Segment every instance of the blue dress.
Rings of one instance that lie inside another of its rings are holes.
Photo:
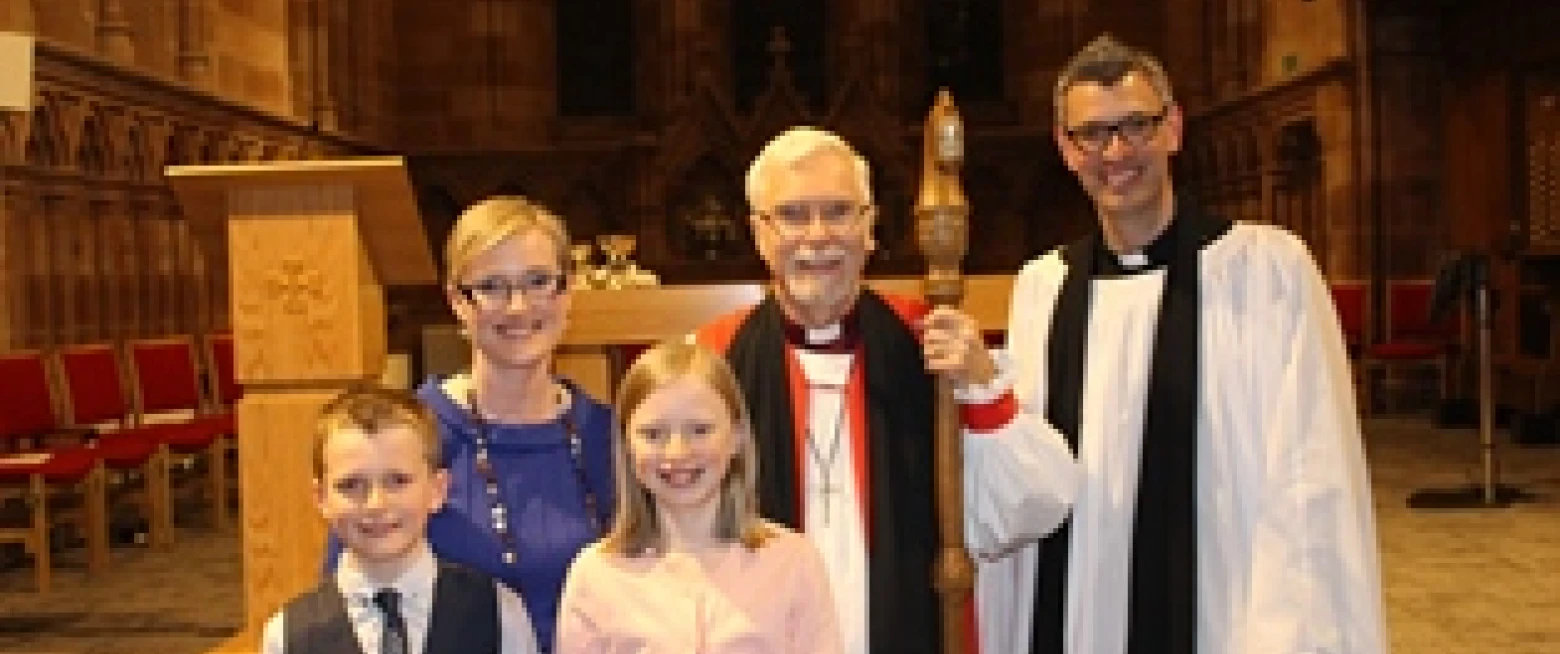
[[[436,557],[487,573],[517,592],[527,605],[541,651],[552,652],[558,605],[566,573],[577,553],[600,536],[586,513],[585,493],[579,483],[562,422],[522,425],[488,424],[488,450],[518,552],[518,560],[512,565],[503,562],[503,544],[492,525],[492,504],[487,497],[484,477],[475,468],[476,425],[470,412],[442,391],[443,377],[429,377],[416,393],[435,415],[439,425],[450,479],[449,497],[445,507],[430,518],[427,537]],[[585,482],[594,496],[601,528],[610,526],[615,497],[611,455],[612,420],[609,407],[593,399],[567,380],[572,399],[568,413],[580,435]],[[337,548],[333,539],[329,560],[334,561]]]

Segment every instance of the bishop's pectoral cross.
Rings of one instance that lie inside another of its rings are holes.
[[[820,447],[817,430],[809,429],[806,445],[816,470],[816,491],[821,495],[822,517],[825,524],[829,523],[831,508],[835,495],[843,494],[845,489],[836,481],[835,469],[843,438],[841,432],[847,407],[846,399],[843,395],[844,385],[833,386],[815,385],[815,388],[827,388],[836,394],[839,404],[834,417],[833,432],[825,450]]]
[[[821,495],[822,512],[823,522],[827,525],[830,521],[830,511],[835,495],[843,492],[843,489],[838,486],[834,481],[832,471],[820,471],[821,480],[816,491]]]

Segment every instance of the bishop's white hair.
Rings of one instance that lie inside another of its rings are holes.
[[[855,171],[857,181],[866,202],[871,203],[870,171],[866,160],[842,138],[831,132],[814,127],[805,126],[788,129],[768,142],[751,164],[746,174],[745,189],[748,203],[754,210],[758,210],[759,197],[763,192],[773,170],[794,168],[803,161],[824,153],[836,153],[849,159]]]

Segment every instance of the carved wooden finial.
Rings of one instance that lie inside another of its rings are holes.
[[[958,270],[967,249],[968,215],[969,209],[960,178],[965,140],[962,120],[949,92],[943,88],[939,93],[925,124],[923,139],[923,171],[916,206],[918,240],[929,265],[926,293],[934,304],[956,305],[962,297],[962,282]]]

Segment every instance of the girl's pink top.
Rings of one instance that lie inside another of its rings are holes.
[[[753,552],[736,543],[702,556],[699,563],[688,557],[629,556],[607,553],[594,544],[578,554],[569,571],[559,611],[555,654],[841,654],[842,648],[833,601],[819,554],[807,538],[779,527],[776,534]]]

